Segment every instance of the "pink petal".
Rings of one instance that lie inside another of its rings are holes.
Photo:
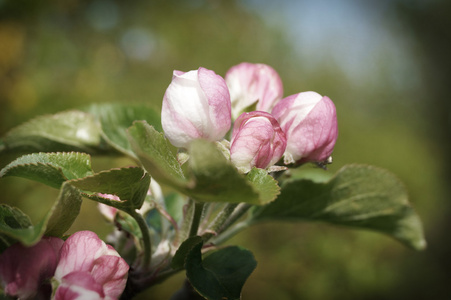
[[[103,290],[106,296],[114,299],[119,298],[123,291],[126,285],[129,267],[127,263],[122,258],[115,256],[107,256],[102,256],[97,259],[91,273],[97,282],[103,286]]]
[[[184,73],[179,71],[174,71],[174,76],[164,95],[162,109],[162,125],[166,136],[172,144],[178,147],[187,147],[192,140],[202,138],[212,141],[220,140],[230,128],[231,121],[230,112],[230,96],[226,85],[224,79],[210,70],[203,68],[196,70]]]
[[[274,107],[272,113],[279,122],[287,137],[287,146],[285,156],[291,156],[294,161],[302,162],[311,161],[324,161],[331,155],[338,135],[338,130],[336,113],[334,104],[328,97],[324,97],[314,92],[304,92],[286,97]]]
[[[94,278],[91,273],[84,271],[79,271],[70,273],[63,277],[55,293],[55,300],[68,300],[81,299],[79,300],[88,299],[105,299],[105,294],[103,290],[102,285],[97,282]]]
[[[113,253],[107,246],[94,232],[88,231],[81,231],[73,234],[67,239],[61,249],[60,256],[60,261],[55,272],[55,278],[59,280],[68,274],[77,271],[89,271],[93,268],[95,260],[102,255],[114,253],[118,255],[113,249]]]
[[[239,169],[244,172],[248,172],[253,167],[262,168],[266,168],[276,163],[282,156],[285,150],[286,144],[286,138],[278,123],[273,116],[265,112],[255,111],[248,113],[244,113],[237,118],[234,125],[234,129],[232,134],[231,147],[230,151],[232,163]]]
[[[283,85],[279,75],[272,67],[264,64],[254,64],[245,62],[230,68],[227,72],[225,78],[230,90],[232,104],[232,108],[234,117],[237,117],[244,109],[257,102],[257,110],[260,111],[270,112],[276,103],[282,99],[283,93]]]
[[[27,248],[19,243],[14,244],[3,252],[0,256],[0,279],[6,293],[12,296],[17,296],[24,299],[31,298],[36,294],[45,281],[49,279],[53,276],[58,260],[58,253],[63,243],[61,239],[53,237],[45,237],[35,245]]]

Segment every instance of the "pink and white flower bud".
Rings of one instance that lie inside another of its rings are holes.
[[[256,103],[256,110],[259,111],[271,112],[271,110],[277,102],[281,100],[283,96],[283,85],[280,77],[276,71],[270,66],[263,64],[256,64],[244,62],[230,68],[225,75],[225,79],[229,88],[232,102],[232,114],[234,118],[241,114],[246,108]]]
[[[335,106],[330,99],[315,92],[305,92],[289,96],[280,101],[273,109],[272,113],[279,123],[286,135],[287,139],[287,147],[284,156],[284,160],[286,164],[297,162],[322,162],[328,159],[332,153],[338,134],[338,129],[336,111]]]
[[[44,237],[36,244],[30,247],[26,247],[19,243],[17,243],[6,249],[0,256],[0,281],[4,291],[7,295],[24,299],[42,299],[49,298],[51,294],[51,288],[50,281],[56,269],[59,257],[59,251],[63,244],[63,240],[55,237]]]
[[[230,149],[231,161],[238,169],[245,173],[250,171],[254,167],[260,168],[264,169],[273,165],[281,158],[285,150],[287,141],[284,133],[280,127],[276,119],[269,113],[257,111],[247,113],[243,113],[236,119],[233,130]]]
[[[230,94],[224,79],[213,71],[201,67],[197,70],[186,72],[174,71],[172,81],[165,93],[162,106],[162,126],[166,136],[174,146],[187,148],[192,140],[201,138],[213,141],[217,141],[223,138],[231,126],[231,109]]]
[[[118,209],[114,207],[102,203],[98,203],[98,208],[100,212],[108,221],[113,222],[118,212]],[[117,195],[99,193],[98,196],[112,200],[117,201],[121,201],[121,200]]]
[[[119,299],[125,287],[127,279],[129,267],[125,260],[121,258],[114,248],[104,243],[95,233],[88,231],[80,231],[70,236],[65,242],[61,249],[60,256],[60,261],[56,269],[54,278],[60,283],[55,293],[55,299],[87,299],[86,297],[92,297],[88,299]]]

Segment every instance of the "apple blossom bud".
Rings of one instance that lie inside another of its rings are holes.
[[[276,71],[270,66],[263,64],[254,64],[245,62],[230,68],[225,75],[225,79],[229,88],[232,102],[232,114],[234,118],[241,114],[246,108],[256,103],[256,110],[259,111],[271,112],[271,110],[277,102],[281,100],[283,95],[283,85],[281,79]]]
[[[279,123],[287,138],[287,145],[284,157],[285,164],[297,162],[322,162],[327,160],[330,156],[333,150],[338,134],[336,111],[334,104],[328,97],[322,96],[315,92],[305,92],[289,96],[280,101],[273,109],[272,113]]]
[[[71,295],[75,298],[81,298],[92,297],[96,299],[118,299],[124,290],[127,279],[129,267],[128,265],[111,246],[105,244],[95,233],[88,231],[81,231],[73,234],[67,239],[61,249],[60,256],[60,260],[56,269],[54,278],[60,283],[55,293],[55,299],[66,299],[65,295]]]
[[[100,212],[108,221],[113,222],[118,212],[118,209],[114,207],[102,203],[98,203],[98,208]],[[98,196],[112,200],[117,201],[122,201],[119,197],[115,195],[109,194],[98,193]]]
[[[231,124],[231,105],[229,91],[224,79],[213,71],[203,68],[197,70],[186,72],[174,71],[172,81],[165,93],[162,106],[162,126],[166,136],[174,146],[186,148],[192,140],[202,138],[212,141],[216,141],[222,139],[230,128]]]
[[[55,237],[44,237],[36,244],[30,247],[26,247],[19,243],[17,243],[6,249],[0,256],[0,281],[4,291],[7,295],[24,299],[41,299],[50,298],[51,292],[51,288],[50,281],[56,269],[59,257],[59,251],[64,241]]]
[[[250,171],[252,167],[262,168],[264,169],[273,165],[282,157],[286,147],[286,138],[276,119],[269,113],[258,111],[241,114],[236,120],[234,126],[232,135],[230,153],[232,162],[237,168],[245,173]]]

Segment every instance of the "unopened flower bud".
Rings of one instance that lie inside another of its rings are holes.
[[[332,153],[338,134],[336,111],[334,104],[330,99],[315,92],[304,92],[286,97],[277,104],[272,111],[273,116],[277,119],[287,138],[287,145],[284,157],[285,164],[297,162],[325,162]]]
[[[276,103],[282,99],[283,93],[283,87],[282,82],[277,72],[270,66],[263,64],[254,64],[245,62],[230,68],[225,75],[225,79],[229,88],[232,102],[232,114],[234,118],[241,114],[246,108],[256,103],[256,110],[261,111],[270,112]]]
[[[282,157],[286,147],[286,138],[276,119],[269,113],[258,111],[252,111],[254,112],[244,113],[239,116],[235,122],[232,135],[230,152],[232,163],[240,170],[245,173],[250,171],[252,167],[262,168],[264,169],[273,165]]]
[[[203,68],[197,70],[186,72],[174,71],[172,81],[166,91],[163,101],[161,119],[162,117],[162,126],[166,136],[174,146],[186,148],[192,140],[202,138],[212,141],[216,141],[222,139],[230,128],[231,124],[231,105],[229,91],[224,79],[213,71]]]

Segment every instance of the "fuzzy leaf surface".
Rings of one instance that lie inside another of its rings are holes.
[[[110,169],[112,170],[103,171],[87,177],[70,181],[69,183],[83,192],[83,195],[93,200],[127,211],[141,208],[147,193],[150,183],[150,176],[142,169],[138,167],[129,167],[131,168]],[[99,193],[106,194],[115,195],[119,197],[121,201],[112,200],[98,195]]]
[[[45,115],[37,117],[12,129],[3,138],[2,151],[39,152],[76,151],[82,152],[95,153],[101,150],[101,132],[100,127],[92,115],[81,111],[74,110],[62,112],[52,115]]]
[[[82,201],[82,197],[80,191],[66,182],[62,187],[59,195],[58,200],[53,206],[50,212],[50,217],[47,222],[46,227],[45,235],[52,236],[61,237],[71,226],[79,214],[81,207]]]
[[[361,165],[348,165],[339,170],[330,180],[324,183],[301,179],[289,180],[282,186],[281,193],[277,200],[264,207],[254,209],[254,222],[271,220],[320,221],[357,228],[374,230],[391,236],[413,249],[421,250],[426,247],[421,221],[409,203],[407,193],[402,183],[392,174],[385,170],[371,166]]]
[[[207,202],[221,202],[238,203],[243,202],[251,204],[260,204],[259,195],[248,181],[245,176],[239,173],[235,167],[231,164],[217,148],[214,144],[205,140],[196,140],[191,143],[189,150],[190,159],[189,160],[189,169],[194,183],[193,187],[188,188],[186,193],[198,201]]]
[[[15,176],[25,178],[43,183],[55,188],[60,188],[61,184],[65,181],[73,179],[82,178],[92,174],[90,155],[84,153],[70,152],[68,153],[35,153],[23,156],[11,162],[0,171],[0,177],[11,176]]]
[[[68,230],[79,213],[82,200],[81,195],[78,190],[64,182],[59,195],[55,203],[48,213],[44,216],[38,224],[32,225],[28,217],[22,212],[16,208],[12,208],[6,205],[0,205],[0,234],[16,241],[18,241],[27,246],[33,245],[39,241],[43,235],[47,235],[60,237]]]
[[[277,181],[264,170],[258,168],[254,168],[247,174],[247,178],[254,188],[254,190],[258,192],[260,201],[259,205],[260,204],[266,204],[276,199],[280,192],[280,188],[278,185]]]
[[[134,121],[143,120],[150,124],[159,131],[162,131],[161,124],[160,113],[155,111],[154,109],[143,105],[118,104],[94,104],[88,107],[87,111],[95,116],[100,123],[104,138],[111,146],[119,151],[128,155],[133,155],[130,143],[127,136],[127,129],[132,126]]]
[[[154,127],[143,121],[137,121],[128,130],[130,142],[135,153],[140,160],[146,170],[160,183],[168,185],[177,189],[184,187],[187,183],[183,172],[180,165],[170,147],[169,143],[162,133],[158,132]]]

